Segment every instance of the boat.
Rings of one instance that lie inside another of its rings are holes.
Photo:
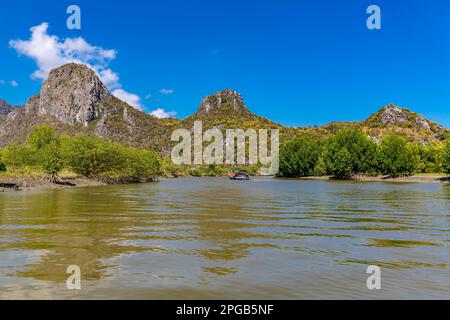
[[[229,173],[228,175],[230,180],[245,181],[250,180],[250,175],[247,171],[243,170],[236,170],[234,171]]]

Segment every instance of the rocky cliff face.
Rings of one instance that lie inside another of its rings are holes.
[[[402,135],[409,139],[409,140],[418,142],[422,144],[433,144],[444,139],[449,132],[446,128],[430,120],[419,114],[407,109],[390,104],[380,110],[371,116],[365,121],[361,123],[374,138],[378,141],[384,134],[392,132]]]
[[[111,95],[106,87],[100,80],[94,71],[83,65],[71,63],[51,71],[48,78],[44,83],[41,90],[38,112],[39,116],[52,116],[64,123],[69,125],[78,124],[86,126],[92,121],[98,119],[104,110],[100,106],[100,102],[110,99]]]
[[[402,126],[406,125],[415,127],[418,129],[431,130],[431,123],[427,119],[422,116],[412,112],[411,111],[391,104],[382,109],[379,115],[379,120],[382,125],[391,125]]]
[[[253,114],[250,111],[246,106],[242,97],[239,93],[233,90],[223,90],[212,95],[205,97],[202,101],[198,110],[194,116],[201,118],[205,118],[215,114],[219,114],[231,116],[249,116]]]
[[[10,113],[12,110],[13,112],[13,107],[10,105],[5,101],[1,99],[0,100],[0,117],[3,117]]]
[[[390,104],[379,111],[370,117],[366,122],[368,124],[375,127],[385,126],[395,126],[414,129],[437,132],[444,132],[445,128],[433,122],[418,114],[407,109],[403,108]]]

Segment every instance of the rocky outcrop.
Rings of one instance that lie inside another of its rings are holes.
[[[250,115],[252,114],[246,106],[242,97],[239,93],[233,90],[223,90],[212,95],[208,96],[203,99],[197,112],[195,116],[205,118],[212,114],[220,113],[224,115],[228,114],[232,116],[233,115]]]
[[[379,119],[382,124],[385,125],[397,125],[401,126],[402,125],[408,121],[408,115],[406,111],[405,110],[394,105],[390,105],[386,107],[385,107],[381,114]]]
[[[429,122],[422,116],[416,116],[414,120],[414,124],[417,128],[425,130],[431,130],[431,127]]]
[[[13,107],[10,105],[5,101],[1,99],[0,100],[0,118],[3,117],[4,117],[12,111],[13,111]]]
[[[70,63],[51,71],[41,90],[38,113],[41,116],[52,116],[66,124],[72,125],[79,124],[86,126],[92,121],[97,119],[101,116],[103,111],[100,107],[100,102],[111,98],[109,91],[99,78],[95,72],[86,66],[73,63]]]
[[[367,121],[373,126],[391,126],[406,127],[412,129],[423,130],[428,131],[436,129],[438,125],[428,120],[424,117],[407,109],[396,106],[391,104],[387,106],[382,109],[377,113],[371,116]]]

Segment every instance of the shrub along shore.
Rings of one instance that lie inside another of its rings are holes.
[[[408,142],[404,137],[394,134],[385,135],[380,142],[376,143],[359,129],[344,129],[329,137],[316,137],[308,135],[302,135],[283,145],[280,151],[280,167],[279,176],[291,178],[317,177],[330,176],[337,179],[349,180],[351,179],[368,180],[367,177],[374,179],[381,176],[385,178],[401,178],[410,177],[417,174],[425,174],[438,177],[442,175],[450,174],[450,140],[443,141],[442,146],[422,145],[416,143]]]
[[[0,150],[0,183],[7,184],[14,184],[25,189],[30,186],[50,184],[59,185],[89,185],[151,181],[156,179],[160,175],[161,165],[159,156],[152,150],[140,149],[121,145],[108,140],[90,136],[58,136],[52,127],[45,125],[37,126],[30,134],[25,145],[10,145]]]

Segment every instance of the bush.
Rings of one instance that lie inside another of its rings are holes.
[[[379,172],[377,145],[359,129],[346,129],[340,131],[334,136],[329,139],[325,147],[322,160],[327,172],[333,175],[337,178],[344,179],[349,179],[355,174],[375,175]]]
[[[205,175],[210,177],[214,177],[223,175],[224,171],[225,170],[221,167],[216,165],[210,165],[205,169],[204,174]]]
[[[418,167],[418,171],[424,173],[443,173],[444,150],[442,147],[429,145],[427,146],[422,146],[416,145],[419,154],[420,160]]]
[[[15,146],[13,145],[9,145],[3,150],[4,163],[7,167],[18,171],[22,177],[22,179],[26,175],[30,173],[30,167],[35,166],[37,163],[36,153],[27,145],[19,145]]]
[[[322,143],[319,139],[306,135],[302,135],[287,143],[281,147],[280,154],[280,159],[279,176],[288,177],[303,177],[315,175],[315,169],[321,154]]]
[[[7,168],[6,165],[3,160],[1,156],[0,159],[0,172],[5,172]]]
[[[57,139],[57,137],[55,129],[50,126],[46,125],[40,125],[36,127],[35,127],[29,135],[27,141],[29,146],[38,150],[43,148],[48,145],[52,142]]]
[[[196,177],[202,177],[203,175],[203,171],[201,169],[197,168],[193,169],[190,172],[191,176]]]
[[[63,168],[63,161],[60,148],[60,144],[59,140],[55,140],[44,147],[44,158],[42,166],[44,173],[49,174],[53,182],[59,174]]]
[[[420,159],[417,148],[412,144],[408,144],[407,140],[404,138],[394,134],[390,134],[385,136],[382,140],[380,148],[381,154],[382,167],[385,174],[388,174],[393,177],[410,176],[416,172],[418,168]]]
[[[36,165],[37,162],[35,153],[26,145],[9,145],[4,149],[3,153],[4,161],[6,165],[18,169],[25,166],[29,166]]]
[[[120,174],[123,176],[132,178],[136,179],[145,178],[152,178],[160,175],[160,171],[161,167],[159,156],[152,150],[145,150],[134,148],[125,148],[119,151],[124,154],[122,156],[126,165],[124,169],[126,169]]]
[[[354,160],[352,156],[348,150],[344,147],[335,155],[334,162],[330,165],[332,165],[332,170],[335,177],[342,179],[351,179],[354,172],[353,170],[354,164]]]
[[[170,157],[166,157],[161,160],[161,175],[165,177],[178,177],[185,176],[189,174],[189,172],[188,168],[184,165],[175,165]]]
[[[76,173],[88,177],[122,178],[127,177],[137,179],[154,177],[160,174],[160,161],[158,156],[153,150],[145,150],[129,147],[125,147],[111,141],[89,136],[80,136],[73,138],[66,138],[64,142],[63,153],[66,164]]]

